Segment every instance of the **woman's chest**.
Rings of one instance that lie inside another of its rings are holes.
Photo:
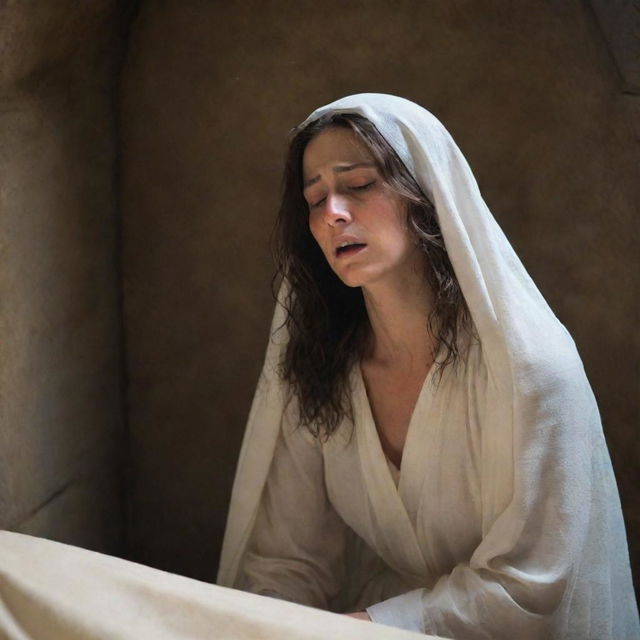
[[[329,497],[335,509],[349,526],[390,565],[404,571],[415,564],[414,559],[404,563],[402,558],[422,554],[431,572],[442,572],[468,557],[479,542],[481,533],[479,426],[463,402],[456,402],[444,394],[440,401],[419,402],[408,434],[398,488],[394,482],[372,420],[360,411],[356,411],[356,423],[349,438],[330,440],[324,447],[325,480]]]
[[[409,427],[428,369],[407,373],[397,373],[363,366],[362,371],[363,380],[374,426],[378,434],[383,451],[396,467],[401,467],[402,455]]]

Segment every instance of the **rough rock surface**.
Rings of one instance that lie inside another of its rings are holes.
[[[121,43],[117,3],[111,0],[42,2],[17,0],[0,4],[0,527],[111,552],[122,550],[121,463],[122,426],[120,332],[116,247],[114,85]]]

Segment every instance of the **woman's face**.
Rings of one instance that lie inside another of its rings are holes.
[[[332,269],[345,284],[352,287],[368,287],[384,280],[391,281],[395,278],[400,282],[407,269],[414,269],[423,263],[424,257],[415,244],[406,226],[406,208],[401,198],[386,185],[378,171],[371,153],[352,131],[345,128],[333,127],[324,130],[309,142],[303,156],[304,195],[309,207],[309,228]]]

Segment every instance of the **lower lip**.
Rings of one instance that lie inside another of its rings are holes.
[[[366,245],[362,245],[360,246],[352,246],[341,250],[341,251],[335,254],[338,259],[351,256],[356,254],[366,249]]]

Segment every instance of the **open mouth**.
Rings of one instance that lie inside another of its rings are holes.
[[[340,247],[336,248],[336,256],[339,257],[356,253],[366,247],[366,244],[362,243],[355,243]]]

